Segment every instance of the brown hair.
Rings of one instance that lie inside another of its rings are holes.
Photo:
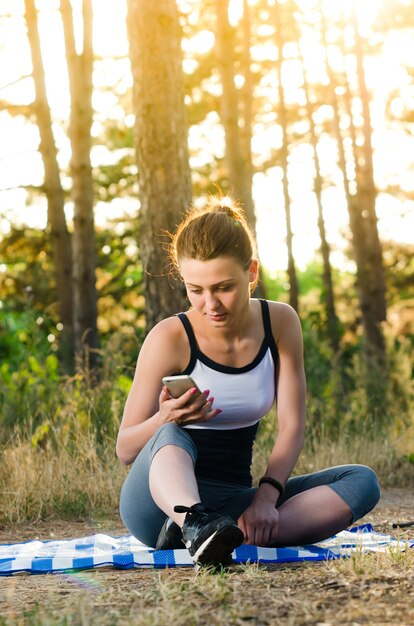
[[[257,257],[255,238],[246,220],[243,210],[227,197],[221,199],[212,197],[204,209],[190,209],[172,237],[169,249],[171,261],[175,270],[179,272],[179,259],[184,258],[195,259],[204,261],[214,259],[220,256],[230,256],[237,260],[243,268],[247,270],[252,259]]]

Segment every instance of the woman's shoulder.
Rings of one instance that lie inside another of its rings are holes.
[[[278,301],[267,300],[268,308],[269,306],[269,311],[271,315],[276,315],[281,316],[286,319],[298,319],[298,314],[292,306],[287,303]]]
[[[164,319],[155,325],[149,332],[142,346],[139,357],[139,361],[145,363],[159,363],[169,371],[179,371],[185,368],[190,357],[189,345],[183,325],[178,316],[173,316]]]
[[[279,320],[287,321],[290,320],[299,320],[298,315],[294,308],[290,305],[286,303],[278,301],[269,300],[265,300],[268,308],[271,319],[276,322]]]
[[[280,341],[283,337],[292,333],[296,333],[301,334],[301,328],[298,314],[292,306],[283,302],[267,300],[272,330],[276,342],[279,346]]]
[[[155,342],[159,340],[164,340],[175,341],[184,338],[183,325],[177,314],[164,319],[157,323],[149,332],[146,338],[146,341]]]

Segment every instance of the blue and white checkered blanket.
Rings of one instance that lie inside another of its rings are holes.
[[[142,544],[132,536],[123,536],[115,537],[104,534],[96,534],[91,536],[69,540],[31,541],[21,543],[0,545],[0,575],[8,575],[20,572],[39,573],[61,572],[94,568],[102,566],[108,566],[121,569],[138,568],[161,568],[193,565],[190,555],[186,549],[155,551]],[[404,542],[387,535],[375,532],[371,525],[366,524],[343,532],[329,539],[316,544],[296,547],[276,548],[262,548],[249,545],[242,545],[234,551],[233,558],[236,563],[254,562],[269,563],[282,563],[298,561],[320,561],[348,556],[354,551],[385,551],[391,547],[401,549],[414,546],[414,541]]]

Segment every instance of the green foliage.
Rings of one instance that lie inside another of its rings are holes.
[[[102,444],[108,439],[115,439],[125,399],[131,385],[133,357],[139,350],[138,340],[121,334],[114,335],[101,352],[102,370],[98,378],[85,368],[72,377],[59,374],[59,364],[56,355],[49,346],[49,353],[36,355],[32,354],[21,355],[22,359],[9,362],[3,362],[0,366],[0,423],[3,443],[16,430],[29,437],[33,446],[40,448],[56,444],[56,433],[70,431],[73,421],[79,424],[82,430],[94,432],[98,444]],[[68,446],[76,445],[76,440],[68,441]],[[133,345],[132,355],[127,353]]]
[[[405,244],[392,241],[385,241],[383,244],[383,256],[387,286],[387,297],[388,303],[392,304],[411,299],[414,297],[414,245],[410,244]]]
[[[55,280],[49,240],[43,230],[12,227],[9,234],[0,239],[0,262],[7,269],[0,273],[1,314],[0,323],[0,354],[13,366],[27,350],[39,356],[48,353],[48,336],[57,348],[59,344],[59,315]],[[141,338],[144,325],[143,317],[144,301],[142,294],[142,269],[136,237],[136,227],[133,221],[126,219],[108,222],[106,229],[97,229],[97,279],[98,301],[98,326],[102,343],[115,331]]]
[[[100,355],[100,371],[93,373],[84,365],[74,376],[62,375],[56,351],[59,340],[59,332],[53,307],[48,305],[51,291],[36,284],[36,298],[28,297],[21,284],[30,285],[42,269],[48,275],[41,280],[52,285],[53,281],[44,256],[39,257],[41,234],[37,238],[30,234],[30,244],[21,240],[21,232],[6,244],[17,246],[9,261],[11,282],[7,284],[11,298],[3,305],[0,332],[0,441],[9,468],[11,472],[24,468],[25,476],[32,474],[33,484],[10,515],[13,521],[55,515],[63,517],[84,517],[116,501],[116,493],[105,501],[106,482],[92,494],[85,486],[85,477],[108,476],[108,464],[116,467],[115,442],[126,397],[132,382],[134,365],[144,336],[144,329],[140,322],[144,304],[140,290],[142,271],[137,259],[138,253],[131,225],[115,235],[116,226],[98,234],[100,252],[97,274],[99,289],[99,322],[103,340]],[[398,482],[408,481],[414,465],[414,395],[412,351],[413,336],[408,329],[402,334],[399,322],[392,323],[387,333],[388,362],[381,410],[372,410],[367,391],[383,383],[371,372],[366,370],[361,337],[355,327],[355,307],[348,276],[342,274],[337,282],[338,304],[345,324],[339,354],[334,354],[329,344],[320,298],[320,271],[316,264],[299,275],[302,289],[301,311],[308,390],[308,425],[305,451],[301,468],[310,472],[318,459],[319,466],[342,461],[368,462],[366,441],[370,441],[373,458],[368,457],[386,483],[388,475]],[[261,425],[255,465],[258,469],[268,458],[276,431],[276,419],[274,414]],[[61,465],[63,450],[66,459],[54,491],[38,497],[34,492],[37,478],[59,460],[55,473]],[[287,292],[284,273],[272,279],[265,273],[264,280],[269,298],[286,301]],[[113,485],[119,485],[122,478],[119,468],[112,479]],[[73,478],[73,468],[79,468],[79,483]],[[25,479],[16,479],[16,485],[22,485]],[[28,253],[25,261],[20,246]],[[389,317],[395,320],[396,308]],[[334,459],[327,454],[334,450]]]

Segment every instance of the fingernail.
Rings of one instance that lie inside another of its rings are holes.
[[[193,388],[191,388],[190,391],[191,394],[195,394],[197,392],[197,388],[195,387]]]
[[[204,390],[203,393],[204,395],[208,396],[210,392],[210,390],[208,389],[206,390]]]
[[[215,402],[214,401],[214,397],[212,396],[210,397],[209,397],[207,401],[211,403]]]
[[[223,411],[220,409],[218,409],[216,410],[217,414],[221,413]]]

